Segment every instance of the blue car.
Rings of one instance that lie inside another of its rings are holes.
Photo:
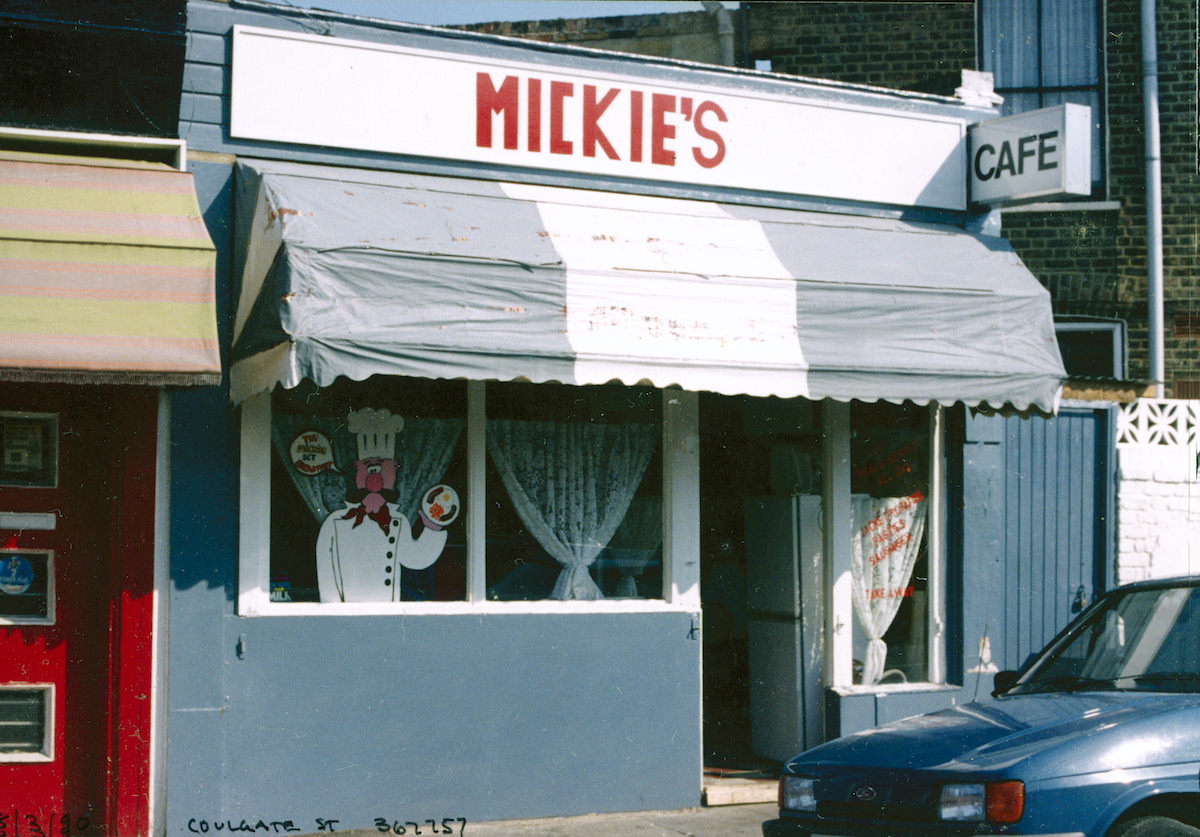
[[[992,701],[971,703],[848,736],[805,752],[784,765],[779,788],[780,816],[762,825],[764,837],[836,835],[954,835],[1007,834],[1088,837],[1200,837],[1200,577],[1126,585],[1101,597],[1018,672],[999,672]]]

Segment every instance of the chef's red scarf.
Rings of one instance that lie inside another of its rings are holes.
[[[369,517],[376,522],[385,534],[389,533],[389,528],[391,521],[390,511],[386,505],[382,506],[374,513],[368,512],[364,506],[360,504],[359,506],[349,509],[342,519],[347,519],[354,518],[355,521],[352,528],[355,528],[362,523],[365,517]]]

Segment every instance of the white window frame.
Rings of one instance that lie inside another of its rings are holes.
[[[243,616],[312,616],[513,613],[573,613],[698,612],[700,608],[699,575],[699,487],[698,397],[694,392],[663,390],[663,599],[496,601],[486,598],[486,509],[485,388],[483,382],[472,381],[467,384],[467,418],[468,502],[464,522],[467,532],[467,596],[463,602],[348,602],[320,603],[274,602],[270,597],[271,396],[267,392],[249,399],[241,405],[241,435],[238,615]]]
[[[1126,376],[1126,330],[1122,321],[1112,320],[1090,320],[1086,321],[1055,322],[1055,328],[1056,334],[1062,332],[1076,332],[1109,333],[1111,338],[1113,365],[1112,376],[1120,380],[1124,380]]]
[[[21,753],[17,752],[7,753],[0,751],[0,763],[45,763],[54,761],[55,701],[55,686],[51,683],[25,683],[9,682],[0,684],[1,691],[32,691],[39,690],[45,693],[43,704],[44,721],[42,746],[40,752],[30,753]]]
[[[98,157],[103,157],[106,150],[138,150],[146,153],[147,159],[162,159],[180,171],[187,171],[187,148],[185,140],[169,138],[139,137],[89,132],[66,131],[0,126],[0,148],[18,142],[24,150],[33,147],[48,153],[54,153],[63,148],[86,148]]]
[[[826,639],[825,684],[846,695],[922,691],[950,688],[946,683],[946,611],[945,590],[946,568],[944,521],[945,485],[944,450],[944,411],[940,405],[929,404],[929,445],[930,503],[926,519],[929,576],[927,625],[928,651],[926,680],[906,683],[870,684],[853,684],[853,635],[857,624],[852,601],[851,556],[850,534],[853,530],[850,483],[850,408],[847,402],[826,401],[822,408],[824,443],[823,458],[823,515],[830,524],[824,527],[824,549],[826,572]]]

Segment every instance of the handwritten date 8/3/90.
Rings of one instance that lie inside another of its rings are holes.
[[[421,822],[390,820],[378,816],[375,820],[375,826],[380,833],[389,833],[399,835],[446,834],[455,834],[454,823],[458,824],[458,834],[462,837],[467,822],[466,818],[441,818],[440,825],[436,819],[426,819]]]
[[[31,813],[18,810],[6,811],[0,811],[0,837],[68,837],[92,830],[90,821],[84,816],[72,816],[66,813],[51,812],[47,818],[44,813]]]

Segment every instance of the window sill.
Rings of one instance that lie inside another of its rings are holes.
[[[1000,208],[1001,214],[1078,212],[1083,211],[1119,211],[1122,206],[1121,201],[1085,201],[1073,202],[1065,201],[1063,202],[1040,202]]]
[[[329,617],[340,616],[421,616],[570,614],[696,613],[700,608],[681,603],[675,604],[660,600],[608,599],[593,601],[527,601],[360,603],[294,603],[263,601],[240,601],[237,614],[244,617],[281,616]]]
[[[927,682],[916,682],[912,683],[895,683],[868,685],[833,686],[830,690],[842,697],[874,695],[921,693],[948,692],[961,690],[961,686],[950,684],[939,684]]]

